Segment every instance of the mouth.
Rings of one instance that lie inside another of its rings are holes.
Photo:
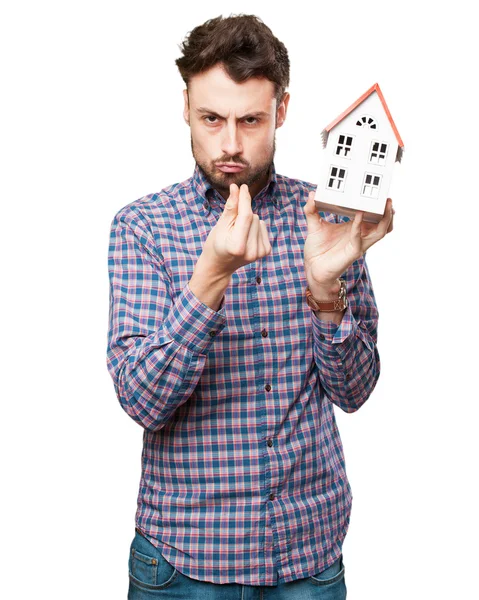
[[[216,167],[223,172],[228,173],[234,173],[242,171],[246,167],[233,163],[230,164],[226,163],[218,163],[220,164],[216,164]]]

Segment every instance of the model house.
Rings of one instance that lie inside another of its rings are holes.
[[[401,161],[404,150],[404,145],[377,82],[321,132],[322,142],[325,153],[315,197],[317,209],[353,218],[356,210],[365,210],[364,221],[377,222],[383,217],[395,163]]]

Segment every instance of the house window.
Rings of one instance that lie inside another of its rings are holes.
[[[368,127],[371,129],[377,129],[377,126],[375,121],[371,116],[367,115],[364,115],[360,117],[356,123],[357,126],[364,127]]]
[[[347,169],[335,166],[331,166],[328,181],[327,188],[337,191],[344,191],[345,180],[346,176]]]
[[[377,198],[379,193],[380,182],[383,176],[379,175],[370,173],[366,173],[364,179],[362,189],[362,195],[367,196],[373,198]]]
[[[388,148],[388,144],[387,143],[375,141],[373,140],[371,144],[369,159],[369,162],[374,164],[385,165],[387,152]]]
[[[338,139],[338,143],[336,149],[336,155],[348,158],[350,158],[351,147],[353,142],[353,137],[341,134],[340,134]]]

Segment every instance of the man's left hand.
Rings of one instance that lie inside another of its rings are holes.
[[[304,248],[304,256],[305,272],[309,282],[317,289],[329,290],[335,286],[335,282],[353,262],[360,258],[366,250],[393,230],[393,221],[394,211],[391,198],[388,198],[383,218],[376,224],[363,221],[364,211],[357,211],[354,218],[347,222],[335,223],[330,223],[321,218],[315,205],[315,191],[309,193],[308,199],[304,206],[304,211],[307,221],[308,233]]]

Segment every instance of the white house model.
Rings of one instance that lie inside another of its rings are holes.
[[[315,196],[316,207],[320,210],[353,218],[357,209],[365,211],[363,220],[376,223],[383,217],[395,162],[401,162],[404,150],[404,145],[377,82],[321,132],[325,155]]]

